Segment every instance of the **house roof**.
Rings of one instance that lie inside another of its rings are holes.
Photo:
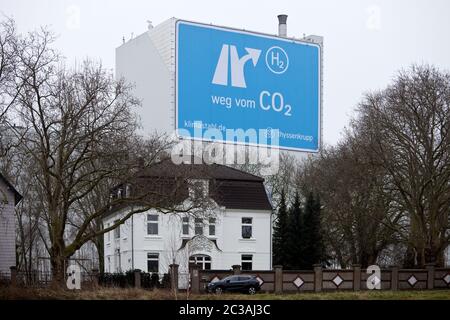
[[[272,210],[263,182],[263,178],[227,166],[216,164],[174,164],[169,158],[149,167],[138,171],[134,176],[132,184],[134,191],[142,189],[145,192],[152,191],[156,194],[166,194],[165,199],[158,198],[155,202],[168,201],[171,203],[180,203],[185,200],[188,196],[187,184],[180,188],[180,181],[186,181],[190,179],[202,179],[209,180],[209,196],[219,205],[229,209],[266,210]],[[112,211],[124,207],[122,206],[114,207]],[[114,190],[123,186],[121,185],[113,189]],[[172,190],[176,190],[172,195]]]
[[[272,210],[272,208],[262,181],[243,181],[235,180],[222,179],[213,181],[217,187],[211,189],[212,191],[211,197],[220,205],[230,209],[241,209],[264,210]]]
[[[14,187],[0,172],[0,180],[2,180],[6,185],[8,189],[9,190],[14,194],[15,200],[15,205],[16,205],[20,202],[23,197],[22,196]]]
[[[175,164],[170,159],[166,159],[158,163],[142,170],[137,173],[137,176],[142,177],[188,177],[192,179],[196,178],[201,179],[207,178],[228,180],[247,181],[263,182],[265,179],[228,166],[217,164],[183,164]]]

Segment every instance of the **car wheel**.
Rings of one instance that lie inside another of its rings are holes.
[[[252,286],[248,288],[248,292],[251,296],[252,295],[256,293],[256,288]]]
[[[223,289],[220,287],[218,287],[213,291],[217,294],[222,294],[223,293]]]

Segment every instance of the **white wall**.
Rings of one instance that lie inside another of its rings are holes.
[[[231,269],[232,265],[241,264],[241,254],[253,254],[253,270],[267,270],[271,268],[270,246],[271,242],[270,221],[270,211],[258,211],[230,210],[218,209],[216,215],[216,236],[208,236],[208,223],[204,227],[204,235],[211,239],[217,239],[217,247],[210,241],[207,246],[194,246],[198,248],[185,246],[184,250],[177,251],[181,248],[183,238],[190,239],[194,234],[194,219],[190,217],[190,235],[186,237],[182,235],[181,222],[181,216],[173,214],[162,214],[152,210],[147,213],[154,213],[159,215],[159,233],[156,237],[147,235],[146,213],[137,214],[121,226],[121,235],[120,240],[114,240],[114,231],[110,231],[110,241],[106,233],[105,238],[105,265],[106,271],[115,272],[115,250],[120,248],[121,254],[121,267],[123,272],[132,269],[131,236],[132,225],[134,225],[134,268],[147,271],[147,253],[159,253],[159,273],[167,273],[168,265],[172,263],[174,258],[176,263],[180,265],[180,272],[188,272],[188,256],[195,254],[205,254],[211,256],[212,262],[212,269]],[[241,217],[253,217],[252,230],[252,239],[242,239],[241,232]],[[104,220],[105,227],[114,222],[120,214],[114,215]],[[110,262],[108,267],[108,256]]]
[[[0,179],[0,273],[10,273],[10,266],[16,266],[15,237],[15,216],[14,212],[15,204],[14,194],[8,190],[6,184]]]
[[[116,49],[116,78],[124,77],[128,83],[135,85],[133,93],[141,102],[142,106],[138,113],[141,117],[143,128],[143,134],[152,134],[155,130],[161,133],[165,132],[171,135],[174,130],[175,126],[174,86],[175,80],[175,19],[170,19],[165,22],[137,37],[125,43]]]

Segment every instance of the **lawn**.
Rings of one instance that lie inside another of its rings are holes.
[[[178,293],[176,298],[180,300],[284,300],[450,300],[450,290],[432,290],[430,291],[376,291],[348,292],[333,292],[315,293],[287,294],[279,295],[264,293],[260,293],[252,296],[239,294],[228,294],[216,295],[212,294],[194,295],[188,295],[184,292]],[[86,290],[76,291],[62,290],[40,289],[0,288],[0,300],[21,299],[48,299],[65,300],[69,299],[84,300],[166,300],[176,299],[172,291],[165,290],[156,290],[150,291],[138,289],[105,288],[94,290]]]

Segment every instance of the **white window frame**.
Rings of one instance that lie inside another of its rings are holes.
[[[185,236],[189,236],[190,234],[190,217],[188,216],[184,216],[186,217],[182,217],[182,235]],[[187,232],[185,232],[185,227],[187,227]]]
[[[147,272],[155,273],[159,273],[160,268],[159,266],[159,262],[160,254],[157,252],[147,252]],[[150,261],[157,261],[157,271],[150,271],[148,268],[148,262]],[[156,259],[153,257],[151,258],[148,256],[153,255],[157,257]]]
[[[114,239],[116,240],[120,240],[121,232],[121,225],[118,225],[114,230]],[[119,222],[119,219],[118,219],[113,222],[113,225]]]
[[[215,237],[216,235],[217,230],[216,227],[217,219],[215,218],[209,218],[208,221],[209,222],[208,227],[208,232],[209,236]],[[214,232],[212,234],[211,231],[211,227],[213,227]]]
[[[194,233],[196,236],[199,235],[204,235],[204,223],[203,219],[199,218],[195,218],[194,221]],[[197,233],[197,229],[198,227],[201,228],[202,232],[201,233]],[[202,222],[197,222],[200,220]]]
[[[253,217],[242,217],[241,220],[241,235],[242,239],[253,239]],[[250,237],[244,237],[244,227],[250,227]],[[249,219],[252,221],[249,223],[244,223],[243,219]]]
[[[111,239],[111,231],[107,231],[109,232],[106,232],[106,238],[107,244],[110,243]],[[111,224],[109,223],[106,224],[106,229],[108,229],[109,228]]]
[[[241,254],[241,266],[242,270],[253,270],[253,254]],[[251,268],[249,269],[244,269],[244,263],[251,263]],[[243,258],[246,257],[246,259]],[[250,259],[247,258],[250,257]]]
[[[146,235],[149,236],[158,236],[159,234],[159,214],[151,213],[150,213],[146,215],[146,228],[147,226]],[[156,234],[150,234],[149,231],[149,227],[148,229],[149,224],[156,224],[156,228],[157,230]],[[157,217],[156,221],[154,220],[149,220],[149,216],[155,216]]]
[[[194,255],[189,257],[189,263],[194,263],[200,266],[202,270],[211,270],[212,268],[212,257],[208,255],[198,254],[200,255]],[[205,268],[208,263],[209,267],[210,268]]]

